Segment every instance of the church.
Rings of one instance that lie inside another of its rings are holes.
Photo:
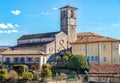
[[[24,35],[20,37],[17,41],[17,45],[13,47],[12,47],[5,51],[1,53],[3,57],[3,67],[5,67],[9,70],[16,64],[24,64],[28,66],[29,70],[29,71],[36,70],[41,70],[41,68],[42,64],[54,62],[55,61],[55,57],[59,55],[63,56],[66,52],[71,52],[74,54],[81,54],[86,56],[92,61],[91,63],[103,64],[100,62],[99,61],[99,57],[100,59],[102,55],[105,61],[108,59],[105,57],[111,57],[108,62],[108,64],[111,60],[113,56],[115,56],[117,60],[115,63],[118,63],[118,61],[120,55],[119,48],[120,48],[119,43],[120,41],[116,39],[102,36],[95,33],[90,32],[82,33],[78,33],[76,32],[77,26],[76,22],[77,16],[77,8],[67,5],[67,6],[60,8],[60,31],[56,32],[42,33],[38,34],[34,34]],[[115,51],[111,51],[112,48],[108,49],[107,52],[114,53],[109,56],[109,53],[107,53],[104,51],[102,51],[106,54],[102,54],[101,52],[102,48],[102,42],[104,46],[104,49],[108,48],[110,48],[106,46],[112,46],[115,44],[114,50],[115,49],[116,49]],[[90,49],[93,50],[91,51],[88,49]],[[87,49],[90,47],[91,45],[91,48]],[[96,50],[93,51],[95,48]],[[113,44],[111,43],[112,41],[113,43]],[[100,51],[98,51],[99,48]],[[100,47],[101,45],[101,49]]]
[[[58,55],[64,55],[66,52],[71,51],[71,43],[76,40],[76,18],[77,20],[76,14],[77,8],[67,5],[67,6],[60,8],[60,31],[56,32],[42,33],[38,34],[34,34],[24,35],[20,37],[17,41],[17,45],[13,47],[12,47],[7,50],[3,52],[2,51],[3,61],[3,66],[10,70],[14,64],[24,64],[28,65],[29,69],[30,70],[34,70],[32,69],[38,70],[36,69],[41,69],[42,64],[47,63],[49,63],[55,61],[55,57]]]

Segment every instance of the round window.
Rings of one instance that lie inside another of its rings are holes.
[[[64,44],[64,40],[61,40],[60,43],[62,46]]]

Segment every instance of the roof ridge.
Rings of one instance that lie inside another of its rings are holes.
[[[56,33],[58,33],[62,31],[57,31],[55,32],[49,32],[41,33],[29,34],[24,35],[22,36],[33,35],[44,34]]]

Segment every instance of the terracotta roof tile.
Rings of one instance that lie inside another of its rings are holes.
[[[97,73],[96,74],[98,73],[101,74],[107,73],[105,74],[109,73],[107,74],[115,73],[119,73],[120,75],[120,64],[104,64],[98,65],[100,64],[94,64],[96,65],[92,65],[90,68],[89,73],[93,74]]]
[[[92,42],[105,42],[108,41],[106,42],[112,41],[110,42],[115,41],[120,41],[120,40],[114,38],[108,37],[103,36],[96,33],[90,32],[85,32],[83,33],[78,33],[77,36],[77,40],[72,43],[73,44],[85,43],[89,42],[87,43]]]
[[[26,49],[28,50],[6,50],[0,54],[5,55],[11,55],[14,54],[12,55],[17,54],[23,55],[22,54],[24,55],[26,54],[30,55],[28,54],[33,54],[34,55],[35,54],[46,55],[48,54],[39,50],[30,50]]]
[[[1,48],[0,49],[0,53],[6,50],[7,49]]]

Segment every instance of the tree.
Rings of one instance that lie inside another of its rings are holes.
[[[66,54],[63,58],[66,60],[68,60],[71,56],[72,58],[73,54],[69,52],[67,53]]]
[[[68,61],[68,66],[71,70],[72,69],[78,70],[78,73],[80,69],[83,74],[87,69],[88,71],[89,66],[88,61],[86,57],[82,55],[75,55],[71,57],[70,57]]]
[[[22,75],[22,79],[25,80],[32,80],[33,78],[33,74],[30,72],[23,72]]]

